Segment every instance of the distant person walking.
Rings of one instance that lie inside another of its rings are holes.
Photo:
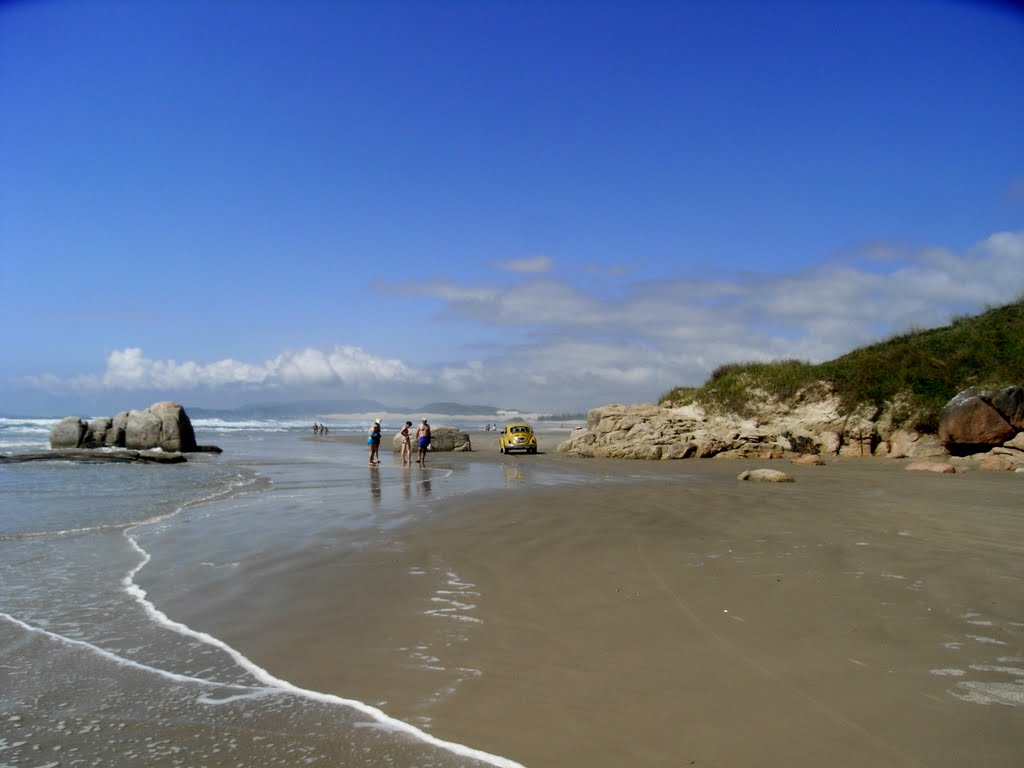
[[[429,425],[426,419],[423,419],[417,430],[416,434],[418,449],[418,463],[424,466],[427,451],[431,437],[431,433]]]
[[[381,440],[381,421],[378,417],[375,421],[370,431],[369,442],[370,446],[369,463],[371,466],[379,464],[379,448]]]
[[[402,463],[404,467],[407,462],[411,466],[412,461],[411,440],[410,429],[412,426],[412,421],[406,421],[404,426],[400,432],[401,442]]]

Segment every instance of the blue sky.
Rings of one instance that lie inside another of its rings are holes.
[[[795,357],[820,361],[907,328],[932,326],[1024,296],[1024,17],[1007,4],[940,2],[431,2],[81,2],[4,3],[0,16],[0,412],[100,414],[171,398],[191,406],[224,407],[265,400],[368,397],[409,406],[442,399],[545,411],[580,410],[606,403],[651,401],[678,384],[699,384],[720,363]]]

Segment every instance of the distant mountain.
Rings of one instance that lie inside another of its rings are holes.
[[[188,412],[191,418],[308,418],[319,415],[347,413],[425,413],[458,416],[498,416],[498,407],[485,405],[467,405],[451,402],[432,402],[413,409],[405,405],[386,404],[372,399],[349,399],[345,400],[314,400],[279,402],[263,402],[249,403],[233,409],[210,409],[198,407],[187,407]]]
[[[435,402],[422,405],[417,412],[435,413],[438,414],[468,416],[472,415],[489,416],[497,416],[499,410],[496,406],[482,405],[464,405],[452,402]]]
[[[383,404],[378,401],[366,399],[353,399],[349,400],[315,400],[280,402],[264,402],[250,403],[231,409],[209,409],[189,406],[188,411],[191,417],[210,418],[244,416],[254,418],[283,418],[306,417],[329,413],[359,413],[393,411],[392,407]]]

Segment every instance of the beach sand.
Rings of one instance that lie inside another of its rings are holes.
[[[441,500],[413,523],[388,532],[378,544],[342,556],[328,549],[270,562],[247,578],[244,593],[194,608],[185,620],[224,639],[262,666],[297,685],[366,701],[437,736],[534,766],[1020,766],[1024,757],[1024,477],[1010,473],[936,474],[904,471],[901,460],[839,458],[822,467],[747,461],[637,462],[575,459],[558,454],[549,438],[539,456],[499,456],[481,431],[472,454],[431,455],[438,467],[481,461],[501,463],[505,487]],[[790,485],[736,481],[739,472],[761,465],[784,470],[797,479]],[[542,469],[566,470],[569,482],[555,485],[531,480]]]

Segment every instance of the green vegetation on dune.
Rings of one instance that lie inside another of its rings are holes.
[[[662,395],[661,403],[679,405],[696,401],[713,409],[747,416],[754,397],[768,397],[786,403],[822,383],[837,396],[847,412],[862,404],[880,406],[899,397],[906,398],[907,411],[916,413],[921,427],[935,427],[941,407],[966,387],[1002,387],[1021,383],[1024,378],[1024,298],[1008,305],[986,311],[980,315],[960,318],[944,328],[915,331],[858,349],[833,360],[818,364],[795,360],[760,363],[727,364],[717,368],[702,387],[678,387]]]

